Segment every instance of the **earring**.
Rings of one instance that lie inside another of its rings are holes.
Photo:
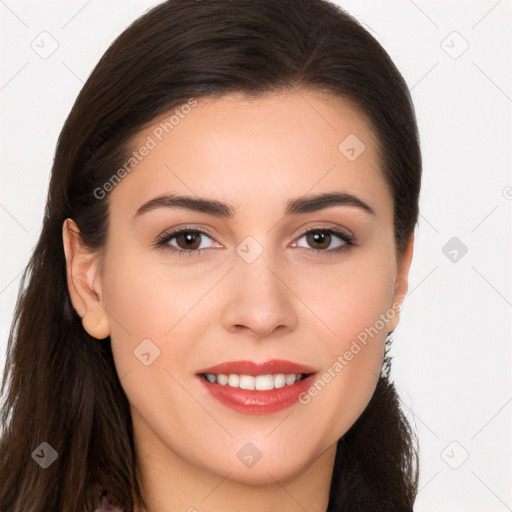
[[[82,324],[85,330],[92,336],[98,339],[103,339],[107,338],[110,334],[110,327],[108,319],[106,314],[99,314],[95,315],[91,310],[87,310],[82,318]]]

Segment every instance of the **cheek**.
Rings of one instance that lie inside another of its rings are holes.
[[[336,351],[347,349],[347,344],[369,329],[374,327],[386,337],[386,322],[380,319],[391,309],[396,275],[396,263],[393,251],[362,250],[353,256],[349,256],[338,265],[312,268],[295,280],[294,292],[309,306],[319,320],[319,327],[330,351]]]
[[[336,296],[338,308],[331,312],[331,321],[338,336],[339,341],[330,344],[330,349],[336,351],[337,355],[342,354],[347,362],[346,366],[347,374],[352,374],[353,378],[366,379],[372,381],[371,374],[379,372],[381,367],[385,340],[388,331],[387,320],[394,311],[391,306],[394,288],[395,266],[393,258],[379,257],[374,257],[372,262],[354,269],[344,277],[343,282],[335,283],[337,291]]]
[[[394,288],[394,277],[395,273],[392,264],[383,259],[374,263],[374,264],[355,269],[333,284],[336,290],[335,294],[337,305],[337,309],[331,311],[331,320],[335,325],[335,331],[341,335],[344,340],[350,339],[365,338],[361,334],[367,332],[370,328],[375,337],[375,328],[386,337],[386,323],[380,317],[390,309]]]
[[[308,286],[305,280],[301,280],[303,288],[299,293],[308,298],[308,304],[312,304],[314,312],[320,320],[317,338],[322,333],[318,351],[323,351],[322,371],[300,402],[310,408],[309,413],[312,417],[323,417],[326,425],[332,425],[332,430],[326,429],[330,440],[341,437],[353,424],[366,407],[374,392],[383,360],[385,341],[388,332],[386,318],[392,318],[396,313],[391,304],[393,295],[396,268],[393,252],[368,255],[349,262],[346,266],[328,276],[317,272],[314,280],[315,286]]]
[[[177,264],[166,262],[164,258],[148,258],[147,254],[141,254],[136,251],[125,252],[121,255],[112,250],[105,262],[103,273],[103,302],[111,317],[112,336],[118,335],[124,337],[128,331],[134,339],[154,338],[159,340],[166,335],[197,305],[215,283],[218,278],[210,272],[195,270],[180,269]]]
[[[190,278],[188,273],[169,264],[149,262],[147,256],[135,251],[116,252],[113,248],[104,262],[102,299],[110,318],[112,351],[118,376],[133,410],[151,425],[164,424],[166,430],[177,431],[183,435],[182,426],[199,414],[197,403],[183,387],[183,375],[188,375],[188,368],[194,365],[195,361],[191,356],[198,332],[204,332],[210,320],[202,306],[201,299],[215,282],[215,276]],[[121,242],[117,242],[119,247],[123,246]]]

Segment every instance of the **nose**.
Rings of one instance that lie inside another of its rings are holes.
[[[242,260],[237,261],[230,277],[228,297],[221,312],[221,321],[224,327],[228,332],[239,333],[246,331],[255,337],[261,338],[266,337],[278,332],[284,333],[292,331],[296,328],[298,318],[294,306],[294,300],[295,296],[292,290],[293,283],[289,284],[283,272],[262,256],[252,263],[248,263]]]

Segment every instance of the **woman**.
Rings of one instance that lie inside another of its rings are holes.
[[[398,322],[412,256],[421,177],[421,157],[414,109],[405,81],[382,47],[354,18],[325,0],[170,0],[150,10],[124,31],[103,56],[80,93],[60,135],[53,166],[43,230],[25,274],[11,332],[3,384],[7,391],[2,417],[0,510],[29,512],[111,510],[140,511],[210,510],[411,511],[417,491],[418,457],[414,438],[390,378],[389,337]]]

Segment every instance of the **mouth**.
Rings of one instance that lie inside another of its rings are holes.
[[[282,373],[260,375],[232,374],[217,374],[208,373],[199,375],[210,383],[217,384],[234,388],[249,390],[256,390],[263,391],[282,388],[293,384],[302,380],[312,374],[299,374],[291,373],[286,374]]]
[[[263,362],[247,361],[230,361],[199,371],[197,375],[212,397],[224,405],[236,411],[248,414],[258,414],[273,413],[291,406],[296,403],[301,393],[308,389],[312,382],[316,372],[312,367],[282,360],[272,360]]]

